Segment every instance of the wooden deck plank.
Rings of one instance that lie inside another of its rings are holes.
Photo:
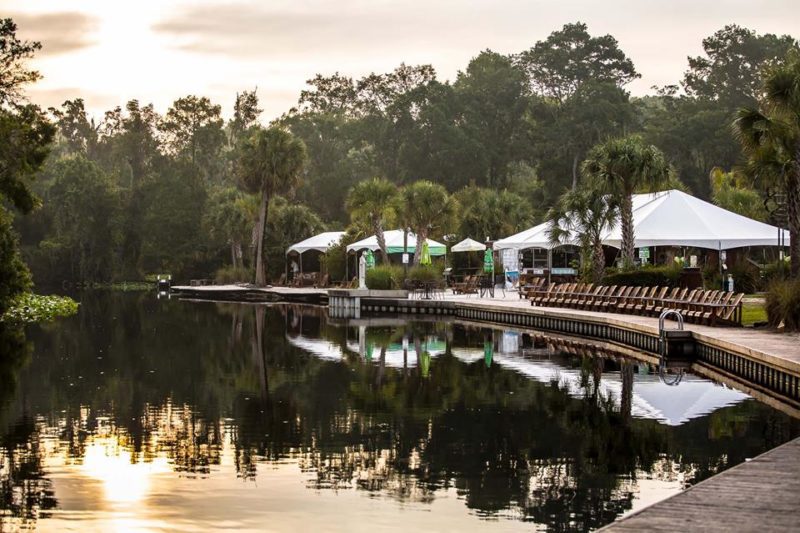
[[[640,531],[653,531],[756,532],[763,533],[775,531],[800,531],[800,513],[797,508],[800,503],[800,439],[795,439],[752,460],[741,464],[708,479],[672,497],[641,510],[599,530],[611,532]]]

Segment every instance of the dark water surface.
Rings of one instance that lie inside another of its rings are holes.
[[[694,376],[685,376],[678,386],[665,386],[646,364],[614,358],[570,356],[533,346],[529,336],[456,322],[409,322],[398,319],[348,322],[328,320],[321,308],[293,306],[270,307],[158,300],[153,294],[83,293],[78,316],[27,330],[25,338],[4,330],[0,338],[0,530],[151,531],[237,530],[244,531],[513,530],[590,531],[799,435],[798,421],[737,391]]]

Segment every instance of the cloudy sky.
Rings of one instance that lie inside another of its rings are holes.
[[[33,64],[45,77],[28,91],[32,101],[46,106],[57,105],[69,98],[83,97],[91,111],[96,114],[135,97],[163,112],[175,98],[188,94],[206,95],[221,105],[228,116],[236,92],[257,87],[266,120],[279,115],[295,103],[305,81],[315,74],[339,72],[356,77],[372,72],[386,72],[402,62],[412,64],[431,63],[443,79],[451,79],[482,49],[511,54],[528,48],[567,22],[584,21],[593,35],[612,33],[643,76],[628,87],[633,94],[647,94],[652,86],[677,82],[686,68],[686,57],[701,53],[701,39],[732,22],[766,33],[800,35],[800,11],[795,0],[464,0],[337,0],[137,0],[0,0],[0,16],[16,19],[21,37],[42,41],[44,47]]]

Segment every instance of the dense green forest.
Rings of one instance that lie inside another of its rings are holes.
[[[583,23],[568,24],[524,50],[508,55],[481,50],[452,81],[440,80],[431,65],[399,65],[394,71],[355,79],[341,73],[313,76],[295,106],[264,129],[255,89],[238,92],[229,113],[207,98],[192,94],[179,98],[161,115],[152,105],[132,100],[97,117],[90,116],[79,98],[45,112],[25,102],[21,87],[39,77],[23,65],[39,46],[17,40],[13,22],[6,18],[3,34],[4,55],[18,47],[18,56],[2,74],[1,90],[7,86],[0,135],[13,137],[12,127],[39,128],[37,158],[16,169],[4,165],[3,174],[14,173],[32,196],[19,202],[3,187],[4,208],[0,228],[7,250],[13,248],[7,222],[12,211],[22,253],[38,284],[142,279],[147,273],[168,272],[180,277],[211,277],[220,267],[251,268],[265,256],[268,278],[282,273],[285,246],[324,229],[352,229],[352,237],[371,233],[373,227],[347,196],[355,185],[377,176],[400,188],[424,180],[444,188],[445,217],[427,227],[431,237],[446,235],[499,238],[543,219],[562,194],[581,181],[581,166],[593,146],[612,138],[632,136],[659,149],[670,166],[670,184],[757,218],[769,220],[772,214],[761,207],[772,190],[736,167],[746,161],[732,124],[741,108],[758,109],[762,100],[764,70],[782,62],[799,46],[794,37],[762,34],[731,24],[703,40],[703,55],[689,58],[683,78],[644,97],[631,97],[625,86],[641,75],[612,35],[593,35]],[[278,168],[266,168],[264,154],[287,154]],[[383,225],[406,223],[397,211]],[[12,81],[12,71],[28,76]]]

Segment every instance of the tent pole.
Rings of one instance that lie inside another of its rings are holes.
[[[298,255],[299,255],[299,264],[300,272],[302,275],[303,271],[303,263],[302,259],[303,255],[301,251]]]
[[[289,255],[288,252],[285,256],[285,262],[284,260],[285,266],[285,274],[284,279],[287,286],[289,281],[288,274],[288,267]]]
[[[548,272],[547,276],[548,286],[551,282],[552,258],[552,248],[548,248],[547,251],[547,260]]]

